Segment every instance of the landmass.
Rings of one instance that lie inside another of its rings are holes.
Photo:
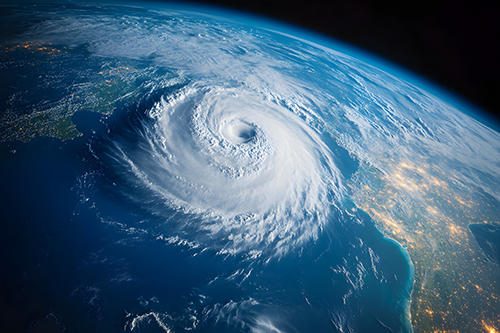
[[[0,73],[4,79],[1,89],[0,101],[4,101],[2,107],[3,112],[0,117],[1,142],[16,141],[26,142],[38,136],[54,137],[62,140],[71,139],[81,135],[71,118],[77,112],[82,110],[108,115],[114,111],[117,103],[124,103],[135,100],[142,91],[142,85],[149,80],[154,80],[157,69],[150,68],[138,61],[109,59],[94,57],[80,49],[76,49],[39,42],[29,42],[20,44],[0,46]]]
[[[385,172],[365,163],[361,165],[358,171],[348,182],[352,198],[356,205],[371,215],[382,232],[406,247],[415,267],[415,278],[410,310],[412,324],[416,332],[479,332],[498,333],[500,318],[500,285],[498,279],[500,275],[500,266],[488,260],[469,229],[471,223],[498,225],[500,206],[498,201],[478,189],[472,190],[461,183],[459,177],[451,171],[441,169],[423,156],[416,156],[414,161],[428,161],[417,165],[408,160],[402,161],[381,158]]]

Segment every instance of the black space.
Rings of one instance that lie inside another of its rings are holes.
[[[500,73],[500,2],[481,0],[449,0],[437,1],[401,0],[397,1],[335,0],[260,0],[246,1],[212,0],[199,0],[198,2],[230,8],[259,14],[291,23],[326,34],[392,61],[425,77],[441,85],[483,109],[499,121]]]

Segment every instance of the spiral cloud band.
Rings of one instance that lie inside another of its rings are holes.
[[[221,240],[230,251],[255,250],[274,244],[273,251],[280,253],[308,239],[316,237],[327,221],[329,213],[340,197],[341,177],[330,150],[322,141],[316,132],[299,117],[286,108],[267,99],[261,94],[242,87],[228,87],[198,83],[187,86],[168,96],[164,96],[150,109],[140,131],[141,144],[131,148],[116,142],[116,150],[129,166],[130,174],[136,184],[146,188],[169,207],[175,207],[197,218],[188,227],[199,235],[209,236],[213,245],[214,239]]]

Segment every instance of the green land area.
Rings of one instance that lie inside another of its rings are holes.
[[[126,61],[93,57],[80,50],[56,46],[46,43],[24,43],[15,45],[0,46],[0,61],[3,65],[0,72],[3,77],[0,100],[6,101],[2,107],[4,111],[0,120],[1,141],[17,141],[26,142],[38,136],[58,138],[62,140],[74,138],[81,135],[72,121],[72,116],[79,111],[88,111],[108,115],[114,111],[117,104],[136,100],[145,82],[155,77],[155,69],[143,66],[140,62]]]

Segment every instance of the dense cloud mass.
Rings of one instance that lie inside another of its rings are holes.
[[[285,108],[242,85],[229,85],[223,86],[197,81],[177,90],[173,95],[161,98],[147,111],[147,115],[136,132],[138,142],[124,137],[113,140],[115,146],[112,150],[118,161],[117,166],[125,181],[147,189],[149,193],[140,192],[132,195],[135,201],[140,202],[146,197],[156,196],[155,211],[169,207],[177,207],[188,213],[200,217],[198,229],[212,235],[209,243],[231,240],[230,249],[238,252],[243,249],[260,250],[264,244],[275,244],[274,249],[278,255],[310,238],[315,238],[331,216],[330,212],[342,196],[341,177],[333,159],[332,153],[316,133],[302,119]]]

